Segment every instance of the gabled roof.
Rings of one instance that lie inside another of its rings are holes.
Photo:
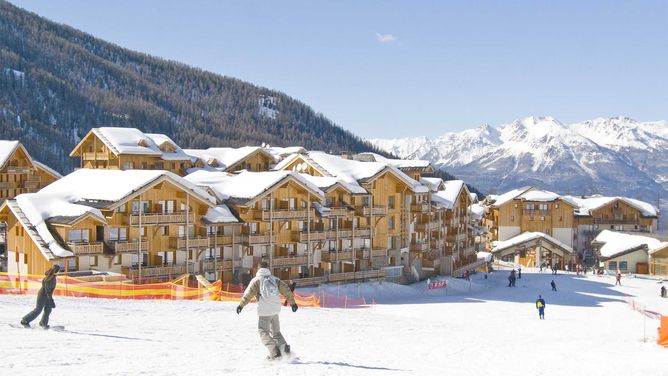
[[[428,186],[434,192],[445,189],[445,187],[443,179],[439,178],[431,177],[421,177],[419,182],[424,185]]]
[[[598,243],[603,244],[599,249],[600,257],[605,260],[615,258],[641,249],[646,251],[650,254],[658,250],[668,247],[668,242],[663,242],[657,239],[647,236],[635,235],[607,230],[602,230],[596,237],[592,243]]]
[[[368,194],[368,191],[362,187],[358,184],[353,184],[343,181],[338,178],[334,177],[326,177],[314,176],[307,174],[300,174],[303,178],[307,180],[316,186],[324,192],[328,192],[339,187],[353,194]]]
[[[53,169],[48,166],[47,165],[35,160],[33,160],[33,162],[36,168],[41,170],[57,179],[59,179],[63,177],[60,173]]]
[[[206,149],[186,149],[185,152],[191,156],[201,159],[208,164],[210,161],[214,160],[218,162],[218,166],[212,166],[212,167],[221,171],[227,170],[247,158],[258,153],[262,154],[272,161],[276,160],[275,159],[274,155],[261,147],[246,146],[240,148],[218,147],[214,147]]]
[[[7,204],[26,229],[47,259],[73,256],[72,252],[62,246],[49,229],[49,224],[72,224],[91,216],[105,224],[106,220],[100,209],[113,209],[139,193],[159,183],[167,181],[191,193],[193,198],[211,206],[215,206],[215,199],[197,186],[170,172],[155,170],[116,170],[80,169],[52,183],[38,192],[19,195]]]
[[[241,223],[241,221],[230,209],[226,204],[220,204],[216,206],[208,209],[207,214],[203,218],[203,222],[210,224],[230,224]]]
[[[444,181],[444,189],[433,194],[432,197],[432,201],[448,209],[452,209],[462,193],[462,192],[469,197],[469,192],[467,187],[463,180],[459,180]]]
[[[639,210],[644,217],[658,217],[660,211],[656,207],[648,203],[638,200],[625,197],[615,196],[613,197],[601,196],[581,197],[575,196],[565,196],[577,203],[578,208],[576,211],[576,215],[585,216],[589,216],[593,214],[591,212],[611,204],[619,200],[636,209]]]
[[[213,191],[220,201],[232,200],[232,202],[246,205],[250,205],[270,191],[288,181],[293,181],[302,186],[320,199],[324,199],[324,193],[316,186],[297,173],[289,171],[280,171],[258,172],[243,171],[238,174],[230,174],[218,171],[213,171],[199,170],[186,176],[185,179],[199,186],[207,186]]]
[[[7,163],[11,157],[20,145],[19,141],[0,140],[0,169],[4,168]]]
[[[493,247],[492,252],[495,253],[507,249],[511,247],[517,246],[527,242],[539,239],[542,239],[551,243],[555,245],[572,254],[574,249],[553,237],[547,234],[540,232],[528,232],[528,231],[514,237],[504,241],[493,241]]]
[[[70,156],[77,156],[76,152],[87,139],[93,135],[97,137],[104,145],[116,155],[146,155],[160,157],[165,160],[189,160],[190,156],[186,155],[168,136],[161,134],[146,134],[135,128],[111,127],[102,127],[98,128],[92,128],[89,133],[85,136],[73,150]],[[175,152],[163,152],[159,147],[165,143],[168,143],[175,147]]]
[[[490,206],[497,208],[514,199],[519,196],[523,193],[530,190],[535,188],[528,186],[522,188],[514,189],[500,195],[489,195],[490,199],[494,201]]]

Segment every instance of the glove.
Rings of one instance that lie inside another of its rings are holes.
[[[239,314],[240,314],[243,308],[240,304],[236,309],[236,313]]]
[[[292,312],[296,312],[298,308],[297,304],[292,304],[291,306]]]

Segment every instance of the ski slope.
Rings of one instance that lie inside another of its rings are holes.
[[[34,297],[0,296],[0,350],[2,375],[223,375],[421,375],[436,374],[459,375],[668,375],[668,350],[655,345],[658,322],[632,309],[624,297],[632,298],[648,309],[668,316],[668,299],[659,298],[660,285],[656,280],[623,278],[621,287],[614,287],[614,277],[559,275],[524,269],[516,288],[506,288],[508,270],[498,270],[485,279],[482,274],[473,275],[471,281],[448,279],[448,290],[426,290],[426,282],[410,286],[372,283],[327,287],[330,293],[358,295],[380,302],[371,308],[349,309],[300,309],[294,314],[286,307],[281,315],[282,330],[297,358],[271,362],[265,360],[266,352],[258,337],[255,305],[251,304],[237,316],[234,302],[152,301],[129,301],[57,297],[51,325],[65,325],[65,332],[11,328],[8,323],[18,323],[20,317],[33,308]],[[546,301],[546,320],[539,320],[533,304],[539,293]],[[549,282],[554,278],[558,292],[551,292]]]

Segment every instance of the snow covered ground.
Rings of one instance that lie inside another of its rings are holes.
[[[154,301],[121,301],[98,299],[57,298],[51,325],[65,325],[66,332],[19,329],[9,327],[33,307],[34,297],[0,296],[0,375],[208,375],[212,374],[257,375],[420,375],[436,374],[459,375],[668,375],[668,350],[655,345],[658,321],[645,318],[624,301],[626,295],[653,311],[668,315],[668,299],[660,299],[657,280],[622,278],[623,287],[615,287],[613,277],[538,274],[535,270],[525,270],[515,289],[506,287],[508,271],[493,272],[486,281],[481,273],[474,275],[471,281],[448,279],[448,289],[427,291],[424,283],[412,286],[373,283],[345,286],[328,286],[329,293],[361,295],[382,303],[366,309],[300,309],[295,314],[286,308],[281,317],[282,329],[297,358],[272,362],[264,360],[266,353],[257,336],[255,307],[252,303],[238,316],[234,311],[236,304],[232,302]],[[546,320],[540,321],[533,304],[539,293],[546,299]],[[559,292],[551,292],[549,283],[554,277]]]

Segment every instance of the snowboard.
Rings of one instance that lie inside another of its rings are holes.
[[[54,326],[49,326],[51,327],[45,329],[40,327],[41,326],[32,326],[24,327],[23,325],[17,324],[9,324],[10,327],[18,329],[40,329],[45,330],[64,331],[66,327],[60,325]]]

